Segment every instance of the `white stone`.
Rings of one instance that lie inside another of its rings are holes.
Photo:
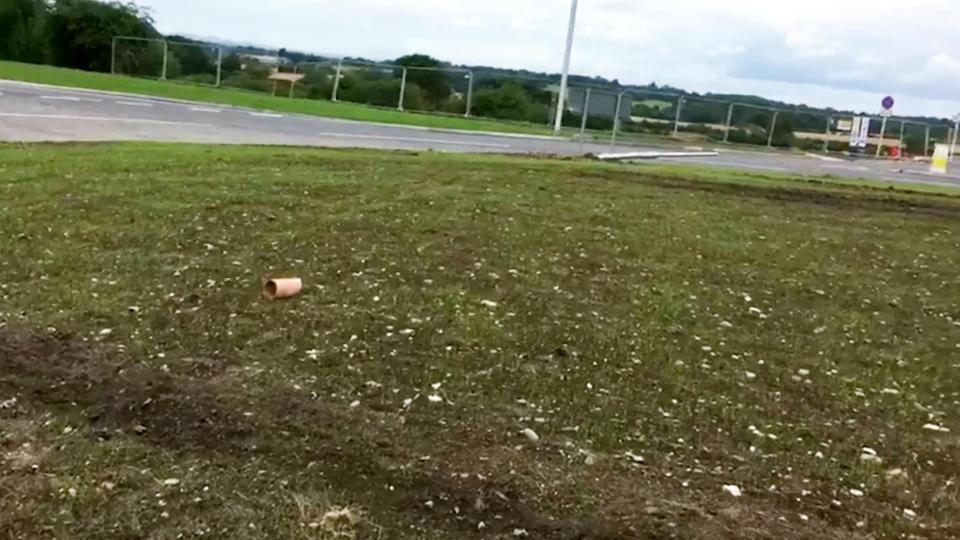
[[[530,441],[534,443],[540,443],[540,436],[533,430],[529,428],[524,428],[521,433]]]
[[[741,489],[735,485],[725,485],[722,487],[722,491],[734,497],[741,497],[742,493]]]

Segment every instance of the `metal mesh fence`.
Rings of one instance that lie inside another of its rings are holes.
[[[407,66],[405,70],[403,110],[461,115],[469,114],[473,97],[473,74],[468,70],[464,69],[440,67]]]
[[[559,86],[559,79],[542,78],[519,75],[507,75],[481,71],[475,71],[472,113],[477,116],[547,125],[551,124],[556,105],[556,90]]]
[[[552,125],[558,104],[559,79],[528,74],[444,66],[407,66],[358,60],[329,58],[294,64],[278,53],[269,55],[247,49],[225,50],[203,43],[127,37],[114,38],[111,69],[118,74],[228,87],[266,93],[276,93],[275,81],[271,79],[277,71],[304,75],[292,88],[282,81],[283,91],[277,94],[294,98],[338,101],[424,113],[473,116],[547,126]],[[573,78],[565,101],[562,125],[567,133],[596,138],[647,139],[656,135],[690,143],[707,142],[792,147],[812,151],[844,151],[850,148],[850,115],[827,115],[821,111],[774,108],[765,104],[736,101],[743,98],[709,95],[703,96],[634,88],[629,91],[592,85],[588,79]],[[881,118],[872,117],[868,148],[879,155],[928,155],[936,143],[950,143],[950,127],[926,124],[891,117],[881,142],[880,134]]]
[[[167,41],[168,53],[166,79],[190,82],[216,86],[220,84],[222,56],[219,48],[197,43]]]
[[[112,73],[130,76],[160,79],[164,78],[164,70],[165,42],[161,39],[155,39],[118,37],[113,40],[111,62],[111,69]]]
[[[338,62],[332,93],[332,100],[386,107],[399,108],[401,89],[403,82],[402,67],[386,64],[377,64],[348,61]],[[414,101],[422,97],[412,90],[403,98],[404,102],[408,101]]]

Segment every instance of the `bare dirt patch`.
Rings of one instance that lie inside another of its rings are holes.
[[[359,492],[358,500],[374,500],[432,530],[455,531],[458,537],[479,537],[521,535],[550,539],[609,539],[642,537],[635,526],[601,519],[552,518],[538,512],[516,486],[503,481],[452,472],[467,470],[460,464],[442,462],[436,466],[409,468],[418,459],[400,445],[399,424],[391,428],[381,421],[378,429],[364,429],[357,419],[318,402],[293,399],[268,391],[253,399],[243,395],[225,371],[204,363],[202,368],[187,368],[179,372],[133,364],[120,352],[84,342],[66,334],[47,335],[4,328],[0,330],[0,395],[17,395],[23,404],[50,411],[79,413],[88,422],[89,436],[101,441],[127,436],[178,452],[207,454],[211,451],[228,459],[254,453],[293,475],[308,470],[347,487],[358,479],[366,480],[352,488]],[[373,482],[394,486],[390,497],[366,491],[363,485]],[[9,452],[10,462],[35,462],[23,449]]]

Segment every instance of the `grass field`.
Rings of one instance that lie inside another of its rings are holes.
[[[413,125],[433,128],[525,134],[550,135],[550,131],[542,126],[493,120],[403,112],[350,103],[302,99],[291,99],[235,89],[223,89],[187,83],[166,82],[61,68],[49,66],[0,61],[0,79],[13,80],[61,86],[128,93],[175,99],[213,103],[264,110],[352,120],[403,125]]]
[[[0,488],[0,538],[778,538],[955,538],[960,535],[960,438],[960,197],[898,193],[753,176],[666,171],[504,157],[291,149],[127,144],[0,146]],[[268,302],[258,296],[263,276],[302,275],[305,293],[290,301]]]

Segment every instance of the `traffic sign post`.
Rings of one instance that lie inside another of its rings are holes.
[[[895,99],[891,96],[887,96],[882,100],[881,104],[884,110],[881,114],[882,116],[882,122],[880,136],[876,154],[877,159],[881,157],[884,144],[884,139],[889,118],[892,116],[892,110],[895,104]]]

